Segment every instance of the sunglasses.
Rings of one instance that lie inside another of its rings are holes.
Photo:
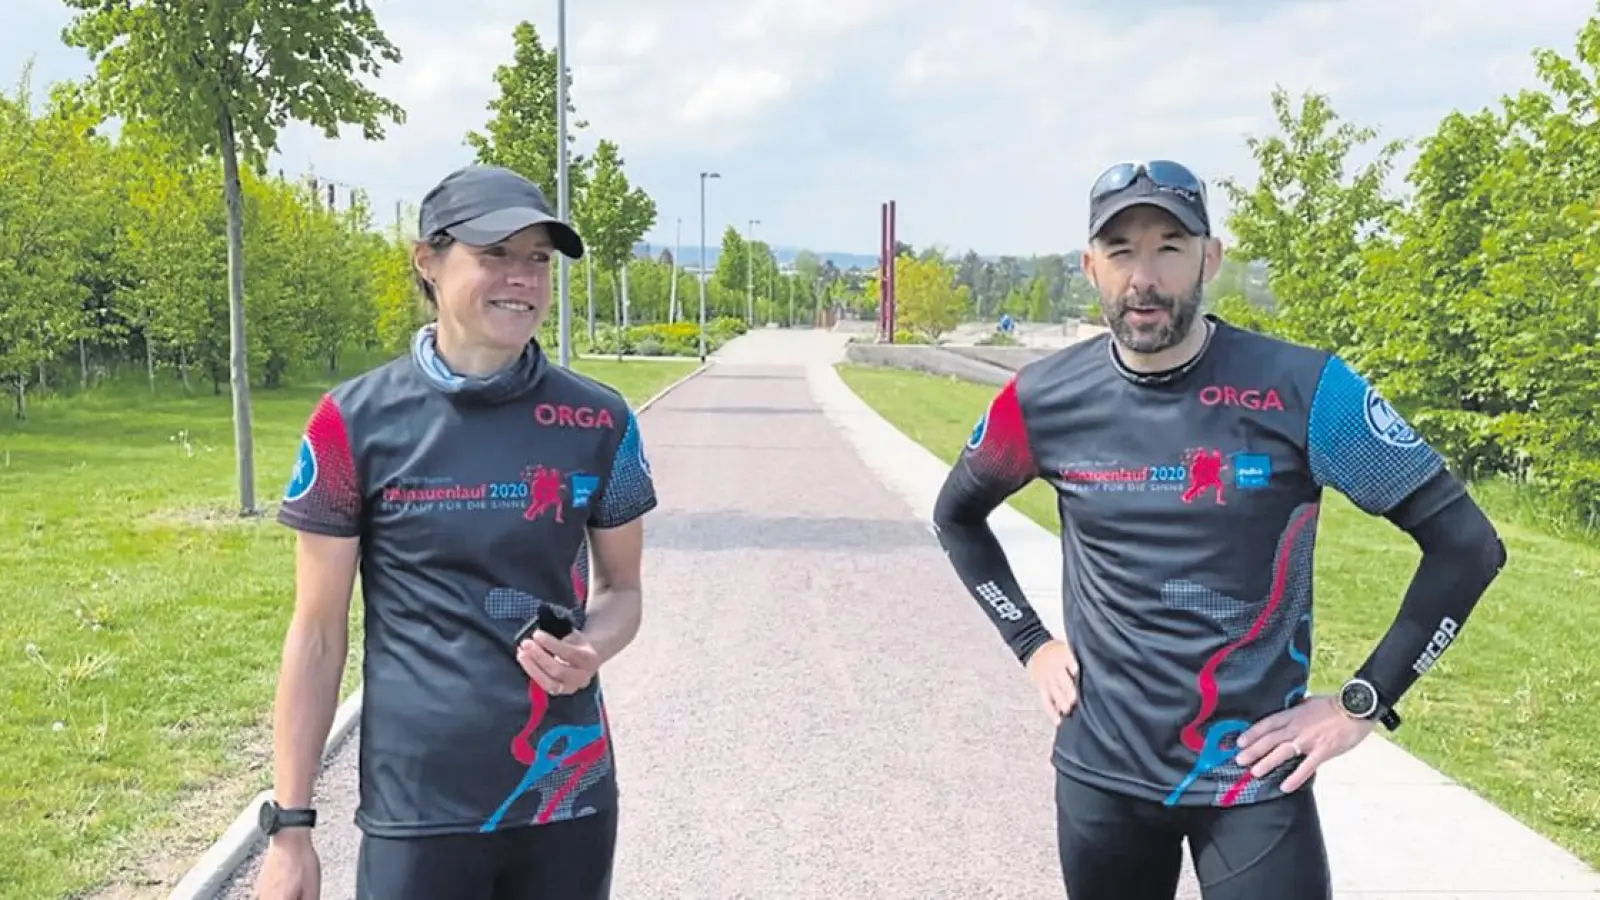
[[[1115,164],[1104,171],[1094,182],[1090,192],[1090,202],[1098,202],[1129,187],[1142,175],[1158,188],[1184,194],[1192,201],[1203,201],[1206,196],[1205,184],[1188,168],[1179,163],[1168,160],[1154,160],[1146,162],[1126,162]]]

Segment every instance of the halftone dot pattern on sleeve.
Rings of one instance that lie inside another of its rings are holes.
[[[983,479],[992,479],[1009,483],[1024,482],[1037,474],[1037,467],[1030,444],[1014,378],[996,395],[976,425],[963,451],[965,459],[976,475]]]
[[[1387,513],[1444,468],[1443,459],[1362,376],[1336,356],[1328,358],[1311,404],[1306,446],[1313,476],[1320,485],[1333,487],[1369,514]]]
[[[629,410],[625,433],[617,448],[613,461],[609,481],[594,520],[595,527],[612,528],[625,524],[652,510],[658,502],[637,419]]]
[[[278,518],[283,523],[300,530],[345,537],[355,536],[359,531],[362,501],[346,424],[341,410],[331,395],[324,395],[311,416],[303,436]]]

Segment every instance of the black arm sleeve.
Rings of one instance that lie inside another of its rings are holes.
[[[983,609],[1017,658],[1025,664],[1034,651],[1053,638],[1024,596],[1003,549],[987,521],[991,513],[1038,474],[1013,381],[996,396],[944,482],[934,508],[933,521],[938,539],[961,581]]]
[[[1357,674],[1371,682],[1384,701],[1392,707],[1425,674],[1457,637],[1478,601],[1507,562],[1507,553],[1495,528],[1453,475],[1442,471],[1386,516],[1413,537],[1423,555],[1393,624]]]

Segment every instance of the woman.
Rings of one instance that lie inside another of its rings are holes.
[[[275,791],[260,813],[270,844],[257,886],[266,900],[310,900],[319,896],[319,864],[310,838],[312,788],[335,708],[347,647],[348,608],[359,566],[365,614],[364,700],[361,716],[358,897],[376,900],[500,900],[608,898],[618,800],[607,723],[596,671],[631,641],[639,626],[642,516],[657,504],[635,417],[618,392],[549,362],[534,337],[550,306],[553,255],[581,258],[585,247],[572,227],[556,218],[536,185],[504,168],[472,166],[448,175],[423,201],[414,260],[418,283],[438,319],[418,332],[407,356],[341,384],[324,396],[309,421],[279,520],[298,531],[296,606],[286,640],[275,709]]]

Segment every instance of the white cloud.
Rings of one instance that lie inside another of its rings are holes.
[[[789,76],[766,66],[742,69],[732,68],[719,71],[702,81],[679,108],[678,119],[686,126],[703,126],[736,123],[748,120],[787,95],[793,86]]]
[[[774,242],[871,253],[880,200],[897,199],[902,240],[992,252],[1039,252],[1081,244],[1087,183],[1107,163],[1123,158],[1168,156],[1187,161],[1208,179],[1254,176],[1243,137],[1272,126],[1268,95],[1275,85],[1326,92],[1341,115],[1399,138],[1423,135],[1451,108],[1477,109],[1530,82],[1535,46],[1569,53],[1579,26],[1594,10],[1592,0],[1538,0],[1507,6],[1500,0],[1169,0],[1130,5],[1103,0],[704,0],[676,6],[651,0],[569,0],[569,34],[582,148],[603,136],[619,141],[632,178],[652,193],[661,210],[656,242],[670,242],[679,217],[698,235],[698,170],[716,167],[725,177],[707,192],[712,241],[725,225],[756,217]],[[531,17],[547,44],[554,43],[554,4],[503,0],[457,0],[447,18],[422,0],[385,0],[378,15],[407,58],[376,85],[406,109],[409,121],[380,146],[350,138],[330,143],[300,127],[285,136],[282,166],[290,170],[307,167],[371,189],[380,208],[418,199],[440,175],[469,158],[461,138],[484,123],[494,67],[509,60],[514,23]],[[0,37],[0,60],[40,53],[39,78],[81,74],[82,57],[56,43],[67,12],[53,1],[25,0]]]

